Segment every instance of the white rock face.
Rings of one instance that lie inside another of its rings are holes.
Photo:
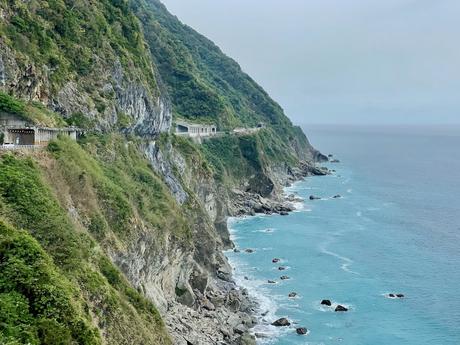
[[[163,155],[163,154],[156,145],[154,141],[150,141],[145,149],[145,153],[153,168],[156,171],[163,176],[165,182],[169,188],[172,194],[180,205],[184,204],[187,199],[187,195],[178,179],[173,172],[172,167],[170,163]]]
[[[3,58],[1,54],[0,55],[0,87],[4,87],[6,83],[6,76],[5,67],[3,62]]]

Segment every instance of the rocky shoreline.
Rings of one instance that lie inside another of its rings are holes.
[[[197,290],[194,291],[196,299],[193,305],[189,307],[177,302],[169,302],[168,309],[165,319],[175,344],[180,345],[214,344],[239,345],[256,345],[256,337],[263,338],[267,335],[256,333],[252,330],[259,322],[270,323],[266,320],[262,321],[266,311],[261,310],[256,300],[250,297],[246,289],[236,284],[232,277],[232,268],[228,263],[224,263],[216,272],[216,277],[211,278],[204,294]],[[285,215],[295,210],[295,204],[304,200],[293,194],[287,195],[282,191],[266,197],[256,193],[233,189],[230,209],[231,217],[253,216],[257,214],[276,214]],[[289,171],[282,179],[286,187],[309,176],[322,176],[331,173],[328,169],[308,163],[301,163],[298,169]]]
[[[256,345],[256,336],[261,338],[267,335],[254,332],[253,328],[262,321],[266,311],[260,309],[257,301],[249,295],[245,288],[237,285],[232,276],[233,268],[225,261],[217,270],[215,277],[210,277],[204,293],[197,290],[193,291],[196,297],[192,305],[185,305],[176,301],[168,301],[168,309],[164,316],[165,322],[175,344],[182,345],[214,344],[229,345]],[[286,195],[282,189],[277,192],[265,197],[258,193],[233,189],[229,207],[229,216],[234,217],[253,216],[257,214],[276,214],[285,215],[295,210],[295,203],[304,201],[294,194]],[[288,171],[284,176],[278,176],[285,187],[308,176],[329,174],[330,170],[308,163],[301,163],[298,169]],[[233,242],[228,248],[233,248]]]

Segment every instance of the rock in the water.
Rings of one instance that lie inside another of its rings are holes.
[[[334,159],[329,162],[333,163],[340,163],[340,160],[336,159]]]
[[[285,211],[281,211],[280,214],[282,216],[288,216],[289,214],[289,213]]]
[[[328,157],[331,158],[333,157],[333,154],[328,154]]]
[[[272,280],[268,280],[268,283],[272,284],[276,284],[276,281]]]
[[[240,251],[240,250],[236,248],[233,250],[235,253],[239,253]]]
[[[339,194],[336,195],[332,197],[335,199],[343,197]]]
[[[235,327],[234,327],[233,331],[237,334],[243,334],[247,331],[247,327],[242,324],[240,324]]]
[[[279,278],[282,280],[286,280],[290,279],[290,277],[285,275],[284,275]]]
[[[322,300],[321,303],[321,305],[331,306],[332,304],[330,300]]]
[[[404,298],[405,297],[404,294],[396,294],[396,297],[400,298]]]
[[[301,327],[296,329],[296,333],[300,335],[306,335],[308,332],[307,328]]]
[[[278,270],[282,271],[286,270],[286,267],[282,266],[281,266],[277,268],[279,269]]]
[[[254,336],[248,333],[246,333],[242,335],[239,340],[239,345],[256,345],[256,340]]]
[[[246,276],[244,276],[244,280],[248,280],[250,279]]]
[[[249,253],[253,253],[254,251],[254,250],[249,248],[244,250],[246,251],[244,252]]]
[[[345,307],[341,305],[339,305],[335,308],[335,312],[344,312],[348,311],[348,308]]]
[[[389,295],[390,298],[395,298],[396,297],[395,294],[391,293]]]
[[[317,196],[313,195],[310,195],[309,199],[312,200],[320,200],[321,198]]]
[[[255,334],[256,338],[270,338],[270,336],[268,334],[264,333],[256,332]]]
[[[298,294],[296,292],[292,292],[290,293],[289,293],[288,297],[291,298],[295,298]]]
[[[281,260],[278,258],[273,258],[272,261],[272,263],[277,263]]]
[[[291,323],[290,323],[288,319],[284,318],[281,318],[277,320],[272,323],[271,325],[279,327],[290,326]]]

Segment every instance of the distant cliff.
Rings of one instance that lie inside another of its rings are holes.
[[[252,344],[254,340],[249,331],[255,321],[252,312],[258,307],[231,281],[231,269],[221,250],[232,247],[226,225],[226,217],[257,212],[285,212],[290,211],[280,194],[282,186],[309,174],[323,173],[313,163],[325,157],[312,148],[301,130],[293,126],[280,107],[232,60],[207,39],[181,23],[157,0],[77,1],[0,1],[0,111],[28,117],[40,124],[50,126],[74,125],[85,129],[85,134],[76,142],[63,138],[53,141],[45,151],[11,153],[0,151],[0,342],[8,344],[214,344],[221,341],[231,344]],[[217,124],[219,131],[227,132],[236,127],[252,127],[262,122],[266,128],[247,135],[227,134],[198,143],[170,133],[175,119]]]

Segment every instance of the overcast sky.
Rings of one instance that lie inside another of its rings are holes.
[[[288,116],[296,123],[460,123],[460,0],[163,0],[169,10],[184,22],[214,41],[227,54],[232,57],[283,106]]]

